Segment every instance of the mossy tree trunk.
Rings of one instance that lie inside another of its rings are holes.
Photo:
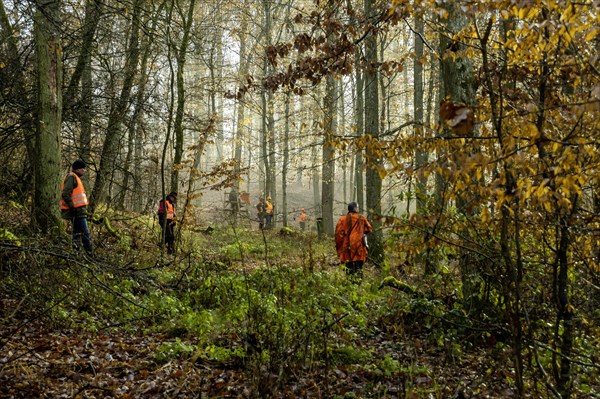
[[[36,226],[46,233],[60,226],[60,218],[58,204],[61,174],[60,159],[61,150],[60,139],[62,120],[62,74],[60,25],[61,5],[60,1],[36,3],[36,10],[34,18],[34,30],[36,50],[37,92],[37,121],[35,147],[35,157],[31,160],[34,172],[33,220]]]

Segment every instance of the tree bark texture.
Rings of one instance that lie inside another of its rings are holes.
[[[48,232],[60,226],[60,220],[58,202],[61,180],[60,156],[61,152],[60,140],[62,121],[62,84],[61,39],[59,29],[61,25],[60,11],[61,1],[48,2],[37,2],[34,20],[34,29],[36,52],[37,93],[37,122],[35,146],[35,157],[31,160],[34,170],[34,185],[33,212],[35,225],[43,231]]]
[[[381,197],[382,179],[378,171],[381,161],[377,154],[366,152],[367,163],[366,178],[366,194],[367,214],[374,231],[370,234],[369,241],[370,247],[369,254],[369,258],[377,264],[381,264],[384,259],[384,251],[380,217],[381,217]],[[377,58],[377,37],[374,32],[370,32],[366,39],[366,60],[367,64],[365,72],[365,133],[372,136],[376,141],[379,137],[379,104]],[[365,15],[370,19],[376,16],[375,0],[365,0]]]
[[[170,191],[175,192],[179,192],[179,172],[183,156],[184,146],[184,126],[183,122],[185,109],[186,94],[184,82],[184,71],[189,42],[190,32],[193,21],[193,15],[195,4],[195,0],[190,0],[189,7],[187,11],[187,15],[183,16],[183,10],[178,6],[180,16],[183,21],[183,36],[179,47],[177,50],[176,63],[177,61],[176,83],[177,93],[177,106],[175,114],[174,129],[175,140],[173,166],[171,177],[171,186]]]
[[[321,192],[322,196],[321,202],[324,233],[333,237],[334,231],[333,208],[334,197],[335,177],[335,148],[332,139],[336,132],[336,125],[335,121],[337,112],[336,99],[336,83],[333,76],[327,76],[325,94],[323,108],[324,112],[323,133],[322,162],[322,188]]]

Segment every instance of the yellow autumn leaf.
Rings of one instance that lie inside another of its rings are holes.
[[[596,36],[598,32],[598,30],[596,29],[594,29],[588,33],[585,38],[586,43],[587,42],[591,42]]]
[[[377,170],[379,177],[383,180],[387,174],[387,172],[384,166],[383,165],[379,165],[381,166],[378,166]]]
[[[482,210],[480,215],[481,221],[482,224],[485,225],[489,223],[491,219],[491,216],[487,207],[484,207]]]

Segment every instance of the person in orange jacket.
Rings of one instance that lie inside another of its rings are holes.
[[[341,263],[345,265],[347,274],[361,278],[363,265],[367,258],[368,250],[365,235],[372,232],[372,227],[365,216],[358,213],[358,205],[355,201],[348,204],[348,213],[340,218],[337,223],[335,233],[335,239],[336,249]]]
[[[177,192],[171,192],[166,196],[166,200],[159,201],[158,216],[161,229],[161,234],[160,245],[166,244],[168,253],[171,254],[174,252],[174,248],[175,234],[174,230],[176,221],[175,220],[175,203],[177,196]]]
[[[303,231],[305,231],[307,218],[307,215],[304,208],[300,208],[300,213],[298,217],[298,220],[300,228]]]
[[[78,251],[82,243],[86,252],[91,254],[92,248],[91,237],[87,222],[87,207],[89,203],[83,183],[80,178],[86,174],[86,165],[84,161],[80,160],[75,160],[72,165],[70,173],[66,175],[62,182],[60,203],[61,217],[64,219],[71,220],[72,224],[72,232],[73,248]]]

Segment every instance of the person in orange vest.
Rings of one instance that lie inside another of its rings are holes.
[[[299,217],[298,216],[299,225],[302,231],[305,231],[306,225],[307,215],[304,208],[301,208],[300,211],[301,211]]]
[[[83,183],[80,178],[86,174],[86,165],[84,161],[80,160],[75,160],[72,165],[70,173],[66,175],[62,182],[60,204],[61,215],[63,219],[71,220],[72,224],[72,232],[73,248],[78,251],[82,243],[86,252],[91,254],[92,248],[91,237],[87,222],[87,207],[89,203]]]
[[[177,196],[177,192],[171,192],[166,196],[166,200],[160,200],[159,202],[158,215],[159,223],[161,227],[161,238],[159,244],[162,248],[163,243],[167,245],[167,254],[172,254],[174,250],[175,235],[174,230],[176,222],[175,203]]]
[[[340,218],[337,223],[335,233],[335,239],[336,249],[341,263],[345,265],[347,274],[354,277],[362,278],[362,268],[368,253],[368,249],[365,235],[372,232],[372,227],[365,216],[358,213],[358,205],[355,201],[348,204],[348,213]]]
[[[272,225],[274,212],[274,207],[271,201],[271,196],[267,196],[267,199],[265,205],[265,211],[266,223],[265,225],[266,229],[270,229],[274,226]]]

